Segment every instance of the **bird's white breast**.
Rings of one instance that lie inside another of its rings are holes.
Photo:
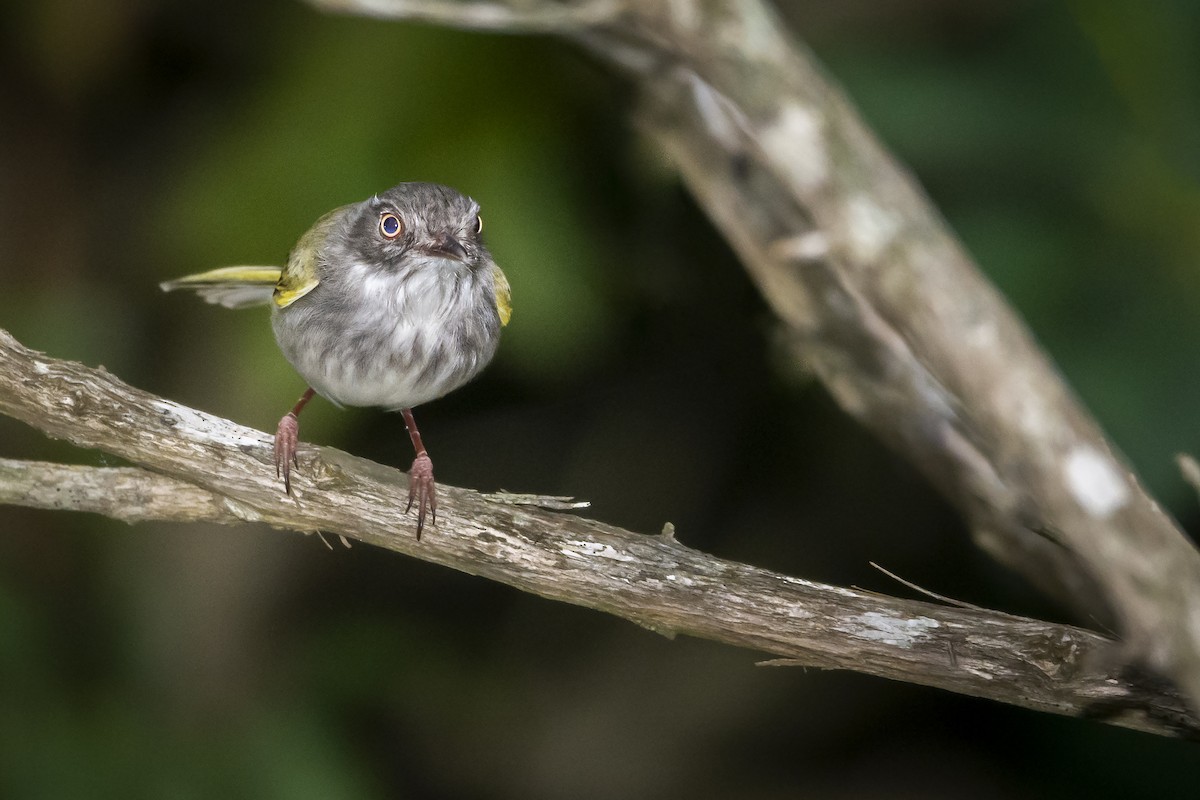
[[[274,315],[275,334],[286,357],[317,392],[342,405],[408,408],[438,398],[469,381],[490,361],[498,343],[498,325],[485,325],[487,308],[480,308],[479,278],[460,262],[431,258],[417,260],[410,269],[392,273],[357,264],[348,267],[342,280],[322,283],[310,296]]]

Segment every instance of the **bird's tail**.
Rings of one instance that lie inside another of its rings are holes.
[[[166,292],[184,289],[194,291],[207,302],[230,308],[244,308],[269,303],[282,272],[282,268],[263,266],[231,266],[212,270],[161,283],[160,288]]]

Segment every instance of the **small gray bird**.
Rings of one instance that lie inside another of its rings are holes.
[[[407,510],[417,503],[417,540],[421,537],[428,508],[436,525],[436,486],[431,462],[413,418],[412,408],[445,395],[473,379],[494,357],[502,328],[511,316],[511,294],[507,279],[480,240],[483,226],[476,201],[438,183],[404,183],[362,202],[343,206],[321,217],[300,239],[283,267],[238,266],[222,268],[161,283],[162,290],[192,289],[207,301],[231,308],[270,304],[275,337],[283,354],[310,386],[281,420],[275,436],[274,461],[287,493],[291,494],[291,469],[297,464],[298,415],[315,392],[339,405],[377,406],[402,412],[416,455],[411,468]]]

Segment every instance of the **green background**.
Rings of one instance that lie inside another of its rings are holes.
[[[587,497],[595,517],[650,534],[670,520],[687,546],[815,580],[906,593],[867,564],[872,560],[934,591],[1008,611],[1076,622],[971,547],[958,517],[902,462],[845,419],[819,386],[780,368],[770,315],[725,245],[684,192],[661,154],[629,127],[630,89],[567,44],[322,15],[296,2],[45,0],[0,8],[0,327],[51,355],[102,365],[134,385],[268,431],[304,388],[276,350],[263,312],[230,312],[156,290],[159,280],[230,263],[276,263],[320,213],[409,179],[457,186],[483,204],[487,242],[513,283],[514,315],[496,362],[477,383],[417,412],[441,480],[454,485]],[[628,623],[363,546],[327,549],[318,539],[256,528],[144,524],[9,507],[0,509],[0,796],[17,798],[736,797],[1184,797],[1200,784],[1200,751],[1188,744],[850,674],[754,667],[759,654],[686,638],[671,642]],[[785,4],[780,10],[929,194],[1165,505],[1192,531],[1200,524],[1196,500],[1172,466],[1175,452],[1200,449],[1200,371],[1200,3],[919,1]],[[301,437],[405,468],[412,456],[398,416],[316,402],[304,414]],[[0,456],[115,464],[0,419]]]

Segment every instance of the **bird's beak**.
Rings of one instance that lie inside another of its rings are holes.
[[[468,261],[468,253],[462,244],[455,238],[449,234],[442,234],[433,245],[428,248],[429,254],[448,258],[463,262]]]

